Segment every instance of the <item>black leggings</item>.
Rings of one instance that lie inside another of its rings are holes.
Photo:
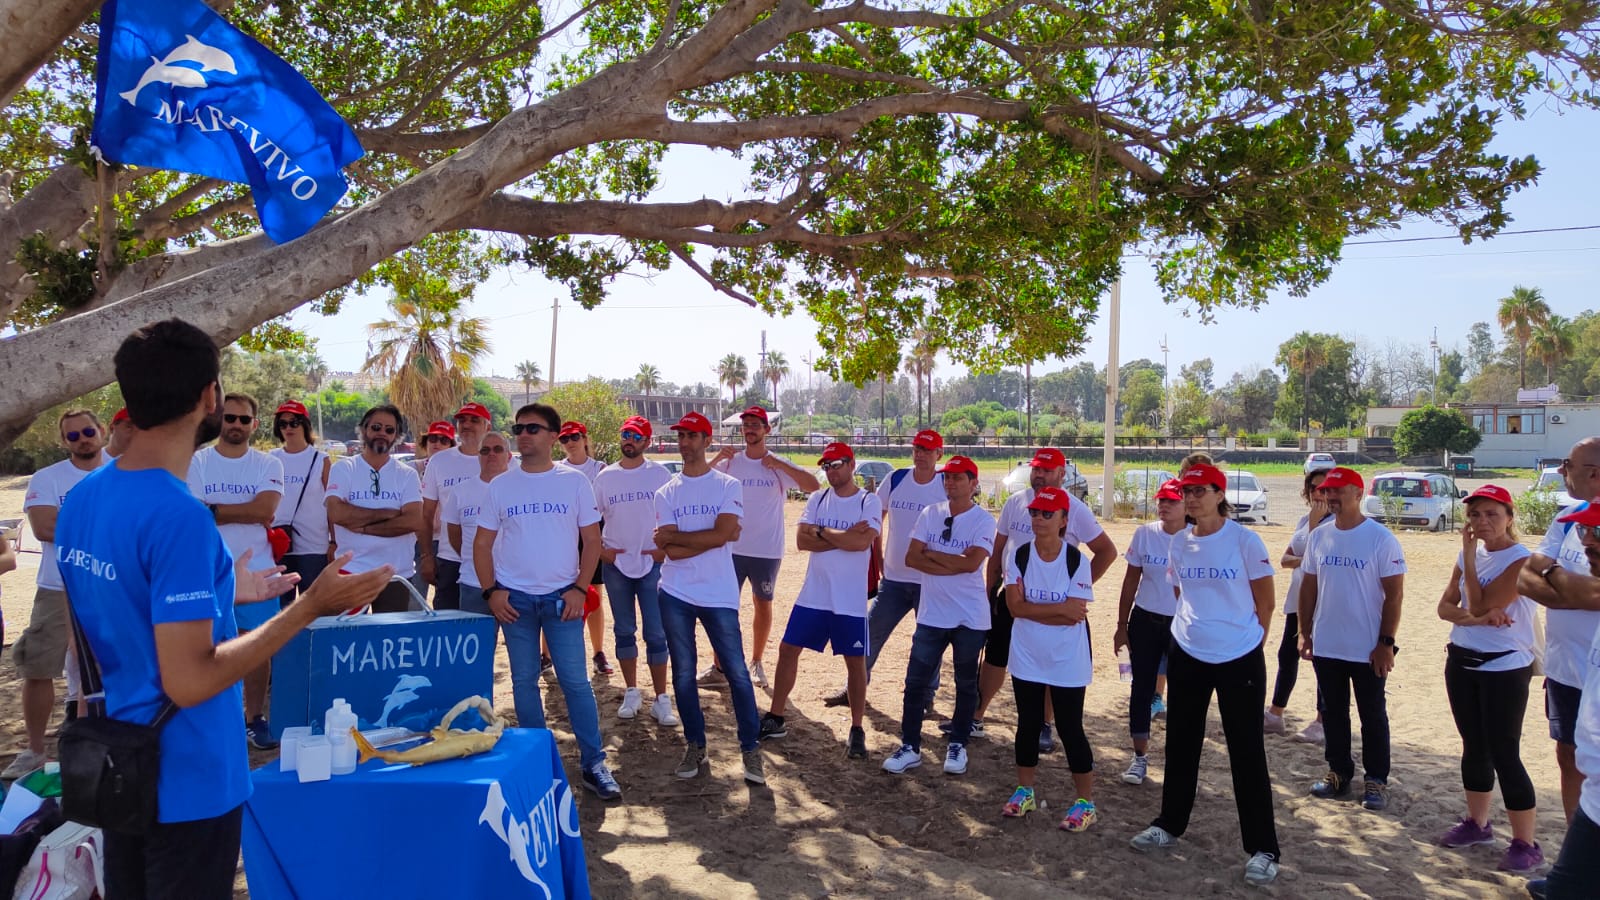
[[[1506,810],[1514,812],[1535,809],[1535,788],[1519,756],[1524,715],[1528,700],[1531,665],[1508,671],[1485,672],[1467,667],[1455,659],[1448,659],[1445,671],[1445,685],[1453,716],[1463,743],[1461,770],[1463,787],[1470,792],[1487,793],[1493,790],[1497,774]]]
[[[1172,617],[1158,614],[1136,606],[1131,609],[1128,627],[1129,652],[1132,671],[1132,680],[1130,688],[1129,723],[1130,736],[1137,741],[1149,739],[1151,728],[1151,704],[1155,693],[1156,681],[1171,642]]]
[[[1018,722],[1015,744],[1016,765],[1027,768],[1037,767],[1039,759],[1039,737],[1044,720],[1047,687],[1056,715],[1056,725],[1065,749],[1071,773],[1082,774],[1093,771],[1093,754],[1083,726],[1083,712],[1085,688],[1052,686],[1019,678],[1013,675],[1011,679],[1017,708]]]
[[[1292,692],[1297,682],[1298,670],[1301,661],[1298,634],[1298,613],[1287,613],[1281,642],[1277,652],[1277,660],[1279,667],[1276,678],[1271,705],[1281,709],[1287,707]],[[1320,714],[1324,709],[1323,697],[1319,685],[1316,695],[1316,709]]]

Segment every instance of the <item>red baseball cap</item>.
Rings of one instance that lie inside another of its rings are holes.
[[[819,460],[818,465],[837,460],[853,460],[854,456],[852,448],[847,443],[835,441],[826,445]]]
[[[978,469],[974,461],[964,456],[957,455],[949,458],[947,462],[941,467],[940,472],[945,473],[965,473],[975,478],[978,476]]]
[[[943,450],[943,441],[941,435],[936,431],[929,429],[918,432],[912,440],[913,447],[935,450]]]
[[[1178,479],[1169,479],[1160,485],[1155,494],[1155,499],[1178,500],[1182,500],[1181,484]]]
[[[710,436],[713,432],[710,421],[702,414],[695,411],[691,411],[683,416],[678,422],[671,426],[671,430],[697,432]]]
[[[1574,523],[1580,525],[1593,526],[1600,525],[1600,497],[1580,506],[1572,511],[1558,517],[1557,521]]]
[[[585,425],[576,421],[570,421],[563,423],[559,431],[559,436],[567,436],[573,434],[579,434],[587,436],[588,432]]]
[[[1361,475],[1352,469],[1345,467],[1337,467],[1327,471],[1326,476],[1319,486],[1319,490],[1330,490],[1350,486],[1364,490],[1365,486]]]
[[[653,436],[653,430],[650,421],[645,417],[636,415],[628,418],[623,422],[619,432],[622,431],[632,430],[642,434],[647,441]]]
[[[459,419],[466,416],[474,416],[482,419],[488,422],[493,420],[487,408],[483,405],[475,402],[469,402],[462,405],[456,414],[454,418]]]
[[[1184,472],[1178,480],[1180,486],[1212,486],[1219,490],[1226,490],[1226,476],[1220,469],[1214,466],[1201,464],[1194,466]]]
[[[755,417],[760,419],[763,424],[770,424],[769,421],[768,411],[763,407],[759,405],[752,405],[740,413],[740,418],[749,417]]]
[[[1035,453],[1029,465],[1034,468],[1051,469],[1060,468],[1065,465],[1065,456],[1060,450],[1053,448],[1042,448]]]
[[[1062,489],[1053,487],[1045,487],[1038,490],[1027,508],[1045,511],[1066,511],[1070,505],[1070,495]]]
[[[1463,501],[1469,504],[1476,499],[1489,499],[1494,500],[1510,508],[1514,508],[1514,500],[1509,491],[1500,486],[1492,484],[1486,484],[1471,492]],[[1567,521],[1563,517],[1562,521]]]
[[[130,416],[126,408],[121,408],[113,416],[111,422],[113,426],[123,421],[129,420]]]
[[[453,442],[456,440],[456,432],[454,427],[450,423],[443,421],[437,421],[430,424],[424,436],[441,436],[446,438]]]
[[[305,418],[309,418],[308,410],[303,403],[295,400],[286,400],[276,409],[275,414],[289,413]],[[126,415],[126,410],[123,410],[119,415]],[[115,417],[112,422],[115,423]]]

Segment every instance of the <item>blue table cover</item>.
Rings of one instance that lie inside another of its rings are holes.
[[[369,761],[352,774],[303,785],[274,762],[253,772],[254,792],[244,809],[242,842],[246,875],[252,900],[469,897],[588,898],[590,891],[576,805],[551,733],[543,729],[508,729],[491,753],[416,767]]]

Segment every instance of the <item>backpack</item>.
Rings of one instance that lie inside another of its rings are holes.
[[[1025,576],[1031,553],[1032,542],[1030,541],[1019,546],[1014,557],[1014,561],[1018,569],[1019,576]],[[1081,553],[1075,546],[1068,544],[1063,544],[1067,555],[1066,560],[1069,574],[1075,574],[1081,563]]]

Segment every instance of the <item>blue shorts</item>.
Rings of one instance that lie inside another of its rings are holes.
[[[241,632],[254,630],[263,626],[280,610],[280,604],[269,601],[235,605],[234,610],[237,629]]]
[[[866,619],[803,606],[794,606],[791,611],[782,642],[807,649],[820,652],[831,643],[834,655],[863,657],[869,654],[870,642]]]
[[[1558,743],[1572,746],[1576,746],[1576,731],[1582,694],[1581,689],[1545,678],[1545,705],[1550,737]]]
[[[733,554],[732,558],[741,593],[746,580],[751,584],[754,599],[771,602],[775,595],[775,582],[782,559],[770,559]]]

